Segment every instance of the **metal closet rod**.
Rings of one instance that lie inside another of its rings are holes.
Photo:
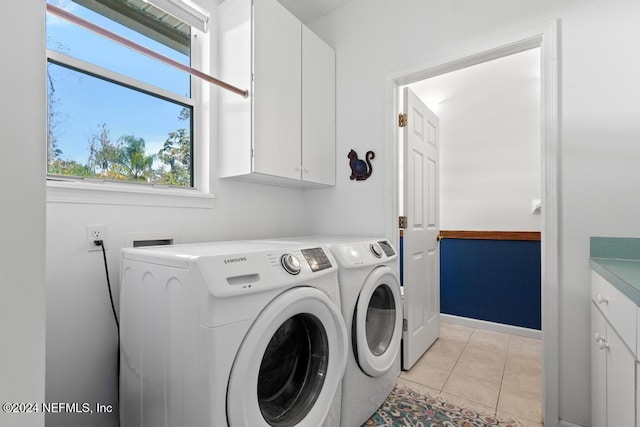
[[[246,98],[249,94],[248,90],[241,89],[193,68],[180,63],[168,57],[158,53],[148,48],[81,18],[57,6],[47,3],[47,12],[57,16],[123,45],[140,53],[188,73],[201,79]]]

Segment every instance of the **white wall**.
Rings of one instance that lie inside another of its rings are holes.
[[[119,250],[124,247],[128,233],[176,233],[182,243],[304,234],[302,190],[276,187],[217,179],[216,112],[214,107],[211,112],[211,130],[210,162],[212,166],[210,187],[216,198],[211,208],[185,208],[162,206],[135,206],[89,203],[77,199],[74,203],[60,202],[57,190],[49,189],[46,220],[47,231],[46,274],[47,291],[46,386],[46,400],[53,402],[84,402],[117,405],[117,337],[109,300],[101,252],[88,252],[86,248],[86,224],[106,224],[107,232],[105,242],[111,279],[116,303],[119,296]],[[109,414],[47,414],[47,426],[116,426],[118,413]],[[25,50],[42,48],[24,45]],[[217,89],[211,89],[214,102]]]
[[[428,79],[409,86],[436,114],[440,120],[440,229],[448,230],[540,231],[540,217],[532,213],[531,199],[540,199],[540,184],[540,49],[537,48]]]
[[[360,230],[369,233],[379,232],[388,226],[384,205],[390,202],[391,171],[384,171],[385,134],[386,110],[385,78],[391,73],[446,55],[447,51],[465,49],[543,26],[556,19],[561,19],[561,87],[560,200],[559,365],[559,416],[564,420],[586,426],[590,424],[589,331],[589,291],[588,236],[593,235],[616,236],[640,236],[640,209],[638,163],[640,156],[640,129],[638,125],[640,59],[637,54],[636,40],[640,39],[640,3],[629,0],[614,0],[606,3],[595,0],[545,0],[534,2],[516,2],[505,0],[487,0],[482,2],[419,0],[357,0],[312,24],[311,28],[337,50],[337,121],[338,185],[333,189],[306,195],[310,223],[318,222],[317,231],[336,232]],[[378,167],[371,179],[360,186],[348,181],[343,157],[351,147],[376,150]]]
[[[47,348],[47,399],[59,401],[114,401],[114,360],[103,355],[114,350],[112,323],[97,254],[84,252],[84,227],[87,222],[107,224],[111,271],[117,286],[117,248],[122,244],[124,232],[176,228],[184,241],[235,238],[313,232],[381,233],[387,227],[385,213],[391,197],[385,193],[392,178],[385,166],[385,78],[388,74],[438,56],[455,47],[470,46],[562,18],[562,117],[560,213],[560,418],[589,426],[589,296],[588,239],[589,235],[640,236],[637,164],[640,154],[637,120],[640,66],[634,41],[640,39],[640,4],[630,0],[546,0],[535,2],[488,0],[481,2],[418,0],[358,0],[311,26],[337,50],[337,187],[327,190],[301,191],[211,180],[217,199],[213,210],[152,208],[50,203],[47,207]],[[44,137],[45,76],[43,58],[44,1],[12,2],[11,17],[3,28],[3,52],[7,58],[20,59],[24,68],[4,67],[2,73],[3,109],[4,159],[1,175],[4,180],[1,220],[4,242],[0,263],[4,295],[0,312],[3,337],[0,391],[4,400],[43,401],[44,314],[43,275],[44,197],[44,144],[33,144]],[[351,147],[361,153],[372,148],[376,153],[373,176],[365,182],[350,182],[346,154]],[[4,418],[2,424],[42,425],[41,415]],[[57,418],[49,424],[81,425],[87,420]],[[113,419],[92,417],[90,425],[113,424]],[[76,324],[87,324],[76,337]]]
[[[0,50],[4,58],[0,79],[0,91],[2,98],[0,105],[0,120],[2,156],[0,200],[0,231],[2,238],[0,249],[0,351],[0,402],[40,402],[44,401],[45,381],[45,206],[44,200],[45,122],[46,92],[44,66],[44,2],[23,1],[13,3],[0,32]],[[0,411],[0,425],[23,426],[44,426],[43,413],[16,414]]]

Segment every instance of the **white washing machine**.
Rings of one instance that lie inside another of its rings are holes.
[[[397,257],[396,251],[386,239],[348,236],[307,236],[303,237],[278,239],[284,241],[326,244],[338,262],[339,270],[340,295],[343,317],[350,336],[348,358],[342,388],[341,427],[360,427],[382,404],[395,386],[401,367],[400,355],[403,317],[403,308],[400,285],[394,263]]]
[[[336,262],[329,251],[320,245],[246,242],[241,241],[131,249],[122,250],[120,311],[121,337],[121,365],[120,414],[122,426],[211,426],[251,427],[262,426],[335,426],[339,417],[340,387],[346,363],[348,335],[340,312]]]

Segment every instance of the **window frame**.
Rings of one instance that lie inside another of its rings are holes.
[[[210,171],[209,146],[204,142],[208,139],[210,119],[204,112],[203,106],[209,104],[210,95],[206,85],[197,77],[190,75],[191,98],[184,96],[111,70],[47,48],[46,53],[46,67],[51,63],[70,68],[143,93],[192,107],[192,127],[191,131],[192,157],[192,187],[175,187],[166,185],[107,180],[98,178],[48,175],[46,161],[44,166],[47,185],[47,201],[62,203],[82,203],[166,206],[176,207],[211,208],[216,195],[209,193]],[[207,72],[210,42],[210,33],[205,33],[192,26],[190,56],[191,67]]]

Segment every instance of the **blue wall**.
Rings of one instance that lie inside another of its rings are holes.
[[[441,276],[441,313],[540,330],[541,326],[541,250],[539,241],[478,240],[445,238],[440,242]]]

